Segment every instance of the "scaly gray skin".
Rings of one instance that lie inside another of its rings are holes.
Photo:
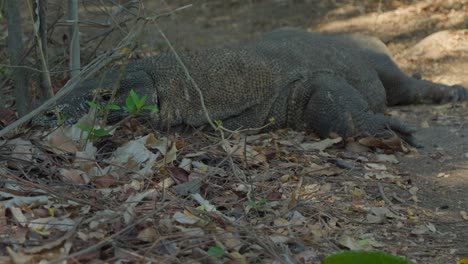
[[[413,78],[403,74],[393,61],[387,47],[376,38],[353,35],[341,35],[327,36],[295,29],[285,28],[268,33],[260,40],[246,44],[179,54],[191,75],[202,91],[209,114],[213,120],[221,120],[224,126],[230,129],[263,127],[273,116],[275,123],[266,129],[289,127],[295,129],[313,129],[323,138],[334,132],[346,137],[360,134],[382,136],[388,136],[391,129],[412,143],[412,130],[395,120],[382,114],[386,106],[426,102],[431,103],[464,100],[468,98],[468,89],[459,86],[451,87]],[[201,126],[207,124],[198,93],[186,76],[175,55],[170,53],[135,61],[127,65],[116,99],[116,104],[123,105],[131,88],[141,95],[148,96],[147,104],[158,105],[160,112],[148,115],[153,125],[162,128],[181,125]],[[85,100],[92,100],[91,94],[96,88],[97,79],[86,81],[58,104],[63,115],[76,119],[85,112]],[[104,77],[104,89],[110,89],[117,78],[114,70]],[[35,122],[48,125],[53,123],[47,116],[39,116]],[[112,117],[120,120],[125,114],[117,111]],[[98,103],[105,104],[105,97],[98,97]]]

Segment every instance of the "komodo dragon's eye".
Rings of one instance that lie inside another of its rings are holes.
[[[48,118],[54,118],[55,116],[55,112],[53,111],[46,111],[43,115]]]
[[[102,89],[96,89],[91,93],[91,97],[92,99],[95,98],[99,101],[103,101],[107,102],[111,99],[112,95],[112,90]]]
[[[105,93],[107,94],[102,94],[101,97],[101,99],[105,101],[109,101],[111,98],[111,94],[109,94]]]

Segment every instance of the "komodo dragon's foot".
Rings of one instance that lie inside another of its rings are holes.
[[[333,75],[326,74],[322,75],[317,75],[311,78],[310,84],[314,91],[306,107],[304,114],[304,118],[307,126],[317,132],[320,137],[328,137],[332,132],[344,137],[369,136],[383,138],[389,138],[397,135],[405,141],[414,146],[419,146],[413,136],[415,130],[388,116],[381,113],[383,111],[386,97],[384,93],[374,92],[375,96],[371,98],[366,97],[344,79],[339,76]],[[379,91],[378,83],[374,83],[372,88],[367,89],[372,92],[372,89]],[[368,102],[372,100],[373,107]]]
[[[358,135],[378,137],[379,138],[390,138],[395,136],[395,135],[402,139],[402,140],[415,147],[423,147],[417,141],[413,135],[413,133],[417,130],[404,124],[397,120],[379,113],[369,113],[362,114],[358,116],[358,126],[354,127],[354,135],[358,134]],[[349,127],[349,123],[347,126]]]
[[[440,84],[422,80],[417,80],[417,84],[413,86],[408,87],[409,91],[413,91],[414,97],[414,102],[419,103],[444,103],[464,101],[468,100],[468,89],[460,85],[447,86]]]

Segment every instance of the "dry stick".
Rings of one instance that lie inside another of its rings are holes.
[[[52,95],[53,93],[52,86],[49,69],[48,68],[47,63],[42,45],[42,43],[38,33],[38,31],[34,25],[33,23],[33,25],[34,33],[40,53],[40,59],[42,64],[42,68],[46,70],[42,73],[45,74],[46,80],[51,93]],[[33,12],[30,1],[26,1],[30,12],[31,20],[34,24],[34,21],[33,16],[34,18]]]
[[[0,131],[0,137],[4,136],[24,123],[28,121],[49,107],[74,89],[82,80],[87,79],[98,71],[114,61],[124,56],[117,52],[130,45],[136,37],[131,31],[119,44],[117,48],[112,51],[102,55],[95,59],[85,67],[82,70],[77,76],[69,80],[67,83],[56,95],[45,102],[40,106],[26,115],[1,130]],[[193,5],[187,5],[173,10],[150,18],[138,17],[145,21],[154,21],[159,18],[173,14],[173,13],[190,7]]]
[[[95,59],[85,67],[83,69],[80,74],[73,78],[68,81],[67,83],[56,95],[45,102],[40,106],[26,115],[11,124],[0,131],[0,137],[5,135],[22,124],[28,121],[32,118],[46,109],[59,100],[74,89],[82,80],[88,78],[107,65],[116,60],[121,58],[123,55],[117,52],[116,52],[132,43],[132,34],[128,34],[119,47],[108,53],[102,55]]]
[[[386,195],[384,191],[384,189],[382,183],[379,182],[377,183],[380,194],[384,201],[388,203],[389,205],[393,205],[393,203]]]
[[[158,25],[154,24],[156,28],[168,45],[171,51],[174,55],[177,61],[182,68],[187,78],[193,86],[199,95],[200,103],[204,113],[206,119],[210,125],[215,131],[219,130],[212,120],[206,107],[203,93],[202,92],[198,85],[192,77],[184,63],[174,48],[169,40],[164,33],[159,27]],[[188,87],[185,87],[186,91],[183,92],[188,96]]]
[[[81,73],[75,77],[69,80],[67,83],[56,95],[45,102],[40,106],[21,118],[11,124],[0,131],[0,137],[4,136],[24,123],[28,121],[49,107],[70,92],[84,79],[88,78],[101,69],[113,61],[122,57],[122,55],[117,53],[104,54],[95,59],[95,60],[83,69]]]
[[[141,224],[145,222],[148,218],[152,217],[155,213],[157,213],[161,211],[170,205],[170,203],[165,203],[167,204],[164,204],[152,213],[142,217],[142,218],[134,223],[129,225],[118,232],[108,237],[104,240],[87,248],[81,250],[76,252],[57,260],[52,261],[49,263],[62,263],[62,261],[68,260],[93,251],[96,250],[109,243],[115,238],[129,231],[136,226]]]
[[[42,44],[43,44],[39,35],[39,29],[35,27],[34,22],[34,16],[32,7],[30,1],[26,1],[30,12],[31,20],[33,22],[33,26],[34,36],[36,40],[40,55],[41,66],[41,70],[42,69],[46,70],[41,73],[41,79],[45,77],[47,83],[47,87],[45,88],[49,91],[42,91],[43,89],[43,84],[41,80],[41,94],[45,97],[53,96],[54,92],[52,88],[52,84],[49,70],[48,65],[48,61],[47,63],[45,52],[46,52],[43,48]],[[62,119],[60,117],[59,109],[55,108],[55,115],[56,115],[58,119]]]

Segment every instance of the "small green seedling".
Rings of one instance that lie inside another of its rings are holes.
[[[207,254],[211,257],[218,259],[222,258],[225,254],[226,255],[225,251],[221,247],[217,246],[213,246],[209,248]]]
[[[146,95],[140,98],[136,92],[132,89],[129,96],[126,99],[126,105],[122,107],[118,105],[114,104],[109,104],[102,106],[91,101],[87,101],[87,104],[92,108],[96,110],[97,115],[102,116],[105,110],[112,110],[117,111],[122,109],[127,112],[133,117],[135,117],[141,114],[143,110],[148,110],[156,113],[158,110],[157,106],[145,105],[147,99]],[[82,124],[78,124],[77,127],[84,131],[88,133],[89,139],[101,138],[109,135],[111,133],[103,128],[91,128],[91,126]]]
[[[263,198],[258,201],[249,201],[245,203],[245,205],[250,207],[253,208],[258,208],[265,205],[267,203],[267,199],[265,198]]]
[[[144,96],[140,98],[133,89],[130,91],[130,95],[126,98],[126,104],[122,109],[129,113],[134,117],[140,115],[143,110],[148,110],[153,112],[157,112],[158,108],[155,106],[149,105],[145,105],[146,99],[147,101],[147,96]]]
[[[75,126],[84,131],[88,133],[88,139],[95,139],[104,137],[109,135],[110,133],[109,131],[103,128],[91,128],[91,126],[83,124],[78,124]]]

